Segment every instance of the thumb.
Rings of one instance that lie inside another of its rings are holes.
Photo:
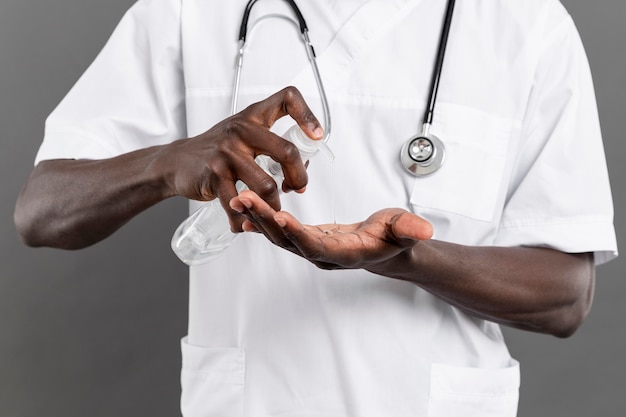
[[[391,230],[394,236],[399,239],[426,240],[432,238],[434,232],[432,224],[426,220],[412,213],[404,212],[396,216],[395,216],[391,223]]]

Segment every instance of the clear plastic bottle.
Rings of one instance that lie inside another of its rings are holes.
[[[237,235],[231,232],[228,218],[219,200],[215,199],[203,205],[179,225],[172,238],[171,243],[172,249],[181,260],[188,265],[196,265],[208,262],[220,255],[231,243]],[[322,140],[312,140],[300,129],[298,125],[293,125],[282,137],[294,144],[299,149],[302,160],[306,163],[320,148],[330,159],[334,159],[332,152]],[[262,155],[256,158],[257,164],[267,172],[276,182],[280,186],[284,178],[281,165],[266,155]],[[237,187],[239,192],[247,188],[244,183],[238,182]]]

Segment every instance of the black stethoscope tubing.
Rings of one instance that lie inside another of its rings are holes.
[[[443,68],[443,64],[445,56],[451,25],[455,4],[455,0],[448,0],[444,23],[441,34],[437,52],[436,61],[431,83],[430,94],[428,102],[428,107],[425,114],[423,123],[432,124],[434,111],[435,107]]]
[[[239,37],[239,42],[244,42],[246,41],[249,16],[253,7],[258,0],[250,0],[247,4],[244,11],[240,28]],[[292,10],[296,16],[298,20],[300,31],[303,34],[309,31],[305,20],[299,8],[293,0],[285,0],[290,6]]]
[[[431,81],[428,103],[424,116],[422,130],[420,134],[409,139],[404,145],[401,151],[401,163],[407,171],[416,176],[423,176],[431,174],[440,168],[445,158],[445,148],[440,139],[430,133],[430,126],[432,125],[447,46],[455,4],[455,0],[448,0]],[[285,0],[293,11],[297,19],[301,32],[320,92],[326,121],[326,134],[323,141],[327,141],[330,134],[330,115],[326,97],[315,59],[316,57],[314,49],[308,37],[308,28],[305,20],[294,0]],[[258,0],[249,0],[244,11],[239,33],[239,55],[237,72],[233,89],[233,96],[232,111],[235,113],[239,86],[239,80],[243,58],[243,49],[246,42],[248,22],[251,11]]]

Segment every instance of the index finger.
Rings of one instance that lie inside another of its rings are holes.
[[[307,136],[315,140],[323,139],[324,131],[320,123],[313,113],[297,88],[290,86],[281,90],[262,101],[253,104],[244,110],[244,112],[250,112],[251,119],[256,121],[267,128],[271,128],[276,121],[284,116],[289,115],[297,123]]]

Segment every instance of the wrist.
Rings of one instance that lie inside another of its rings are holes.
[[[406,259],[403,263],[405,267],[403,271],[402,279],[408,281],[415,283],[417,285],[424,285],[428,280],[429,259],[431,258],[432,254],[431,255],[430,241],[419,241],[406,251],[404,255]]]
[[[427,280],[424,272],[424,268],[427,263],[426,258],[428,256],[428,250],[426,247],[429,241],[418,241],[411,247],[403,251],[392,258],[367,268],[371,272],[390,278],[411,282],[420,285]]]
[[[154,187],[164,199],[178,195],[176,184],[176,158],[172,156],[176,153],[174,150],[179,140],[168,144],[155,146],[147,149],[150,153],[145,172],[150,185]]]

